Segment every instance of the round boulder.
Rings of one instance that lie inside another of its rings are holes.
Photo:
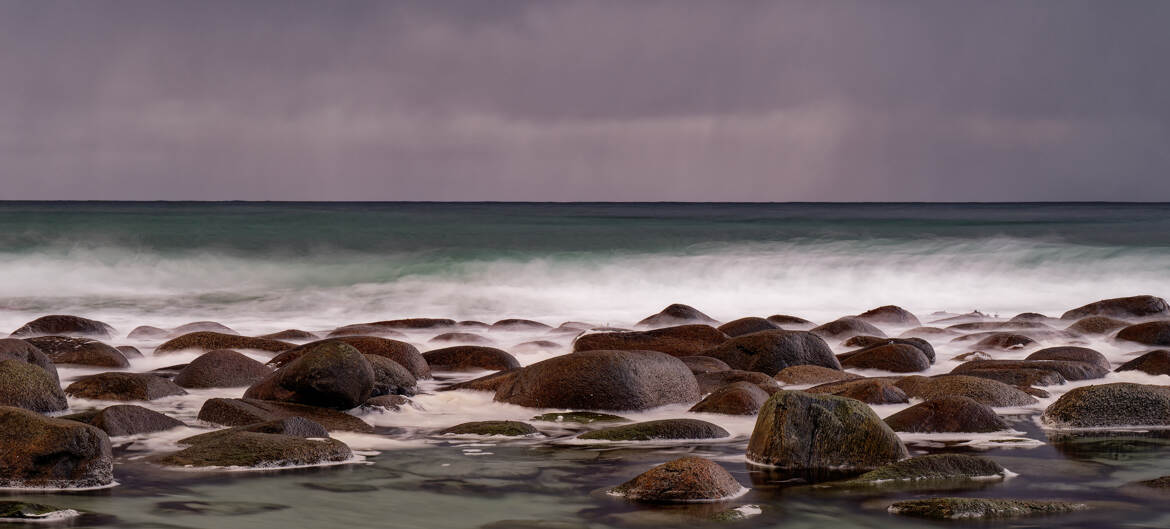
[[[1115,370],[1118,372],[1135,370],[1154,375],[1170,375],[1170,350],[1161,349],[1147,352],[1138,357],[1123,364]]]
[[[847,316],[822,325],[814,328],[810,332],[814,333],[826,339],[844,340],[859,335],[885,337],[886,335],[882,330],[870,323],[857,317]]]
[[[281,341],[241,336],[223,333],[207,331],[200,331],[182,335],[167,341],[155,348],[154,355],[187,350],[200,350],[205,352],[220,349],[246,349],[273,352],[281,352],[293,348],[293,344]]]
[[[658,466],[609,491],[633,501],[670,503],[685,502],[707,502],[730,499],[742,494],[745,490],[726,469],[711,460],[691,456],[674,460]]]
[[[861,376],[843,371],[814,365],[799,365],[785,368],[775,375],[774,379],[784,385],[797,385],[820,384],[863,378]]]
[[[60,336],[41,336],[24,339],[29,343],[41,350],[55,364],[71,364],[101,367],[123,368],[130,365],[125,355],[116,349],[104,343],[88,338]]]
[[[45,370],[35,365],[22,360],[6,359],[0,361],[0,405],[17,407],[41,413],[59,411],[67,408],[67,401],[57,380]]]
[[[168,379],[143,373],[109,372],[82,377],[65,388],[65,393],[73,397],[98,400],[131,401],[141,400],[146,401],[174,395],[184,395],[188,393]]]
[[[605,428],[581,434],[578,438],[585,440],[625,441],[684,440],[714,439],[731,437],[727,431],[715,424],[695,419],[666,419],[629,424]]]
[[[730,370],[707,373],[703,373],[695,375],[701,395],[711,393],[726,385],[738,382],[748,382],[754,384],[769,395],[781,389],[780,384],[766,374],[754,371]]]
[[[676,326],[644,331],[598,332],[583,334],[573,342],[573,351],[600,350],[644,350],[657,351],[680,357],[697,355],[705,350],[723,343],[728,339],[727,335],[712,326],[695,324]]]
[[[694,412],[739,415],[755,415],[763,404],[768,399],[769,394],[754,384],[747,382],[734,382],[716,390],[694,406],[688,410]]]
[[[100,321],[69,315],[48,315],[36,319],[27,323],[11,333],[11,337],[29,337],[49,335],[75,336],[105,338],[113,337],[114,329],[109,325]]]
[[[867,348],[843,354],[838,357],[842,367],[854,369],[871,369],[892,372],[903,373],[924,371],[930,367],[930,361],[920,349],[913,346],[901,344],[881,344]]]
[[[484,370],[497,371],[517,368],[521,367],[516,358],[507,352],[493,347],[473,346],[456,346],[437,349],[423,353],[423,357],[432,371],[477,371]]]
[[[327,340],[319,342],[300,357],[248,388],[244,395],[246,399],[270,400],[297,403],[335,409],[349,409],[359,406],[372,396],[374,385],[374,371],[366,357],[353,347],[340,341]]]
[[[1046,409],[1041,420],[1054,428],[1096,428],[1170,425],[1170,387],[1127,383],[1114,383],[1079,387],[1069,391]]]
[[[55,383],[59,383],[59,377],[55,364],[38,348],[24,340],[11,338],[0,339],[0,360],[16,360],[29,363],[43,369],[48,373]]]
[[[1095,302],[1070,310],[1061,316],[1061,320],[1075,320],[1090,316],[1103,316],[1119,318],[1144,318],[1166,316],[1170,316],[1170,307],[1163,298],[1147,295],[1109,299]]]
[[[718,327],[718,330],[730,337],[734,337],[761,331],[780,329],[780,326],[766,319],[758,317],[745,317],[724,324]]]
[[[671,304],[658,313],[650,316],[638,322],[638,326],[649,327],[661,327],[686,324],[691,323],[714,324],[718,322],[693,307],[683,304]]]
[[[773,377],[782,369],[796,365],[816,365],[832,369],[840,369],[841,365],[828,345],[822,338],[810,332],[775,330],[754,333],[733,338],[716,347],[702,352],[702,356],[709,356],[723,361],[735,369],[761,372]]]
[[[0,406],[0,446],[4,447],[0,452],[0,487],[11,488],[37,487],[52,488],[85,488],[107,486],[113,483],[111,446],[107,435],[98,428],[74,421],[49,418],[35,412],[13,407]]]
[[[393,395],[405,395],[410,396],[417,394],[417,382],[414,376],[407,369],[391,359],[377,355],[365,355],[374,372],[374,383],[372,396]]]
[[[1117,334],[1116,339],[1135,342],[1147,345],[1162,346],[1170,345],[1170,321],[1153,321],[1129,326],[1124,328]]]
[[[970,432],[993,432],[1006,430],[1010,427],[989,407],[964,396],[950,396],[932,399],[898,412],[886,418],[886,422],[894,431],[901,432],[928,433]]]
[[[85,419],[81,421],[103,430],[109,437],[123,436],[167,430],[184,425],[181,421],[143,407],[134,405],[115,405],[73,420]]]
[[[464,423],[441,430],[439,435],[473,435],[496,436],[506,436],[510,437],[534,435],[539,434],[538,430],[527,423],[516,421],[478,421],[474,422]]]
[[[1130,325],[1130,323],[1122,320],[1101,316],[1091,316],[1080,319],[1065,329],[1068,331],[1083,335],[1100,335],[1109,334]]]
[[[911,398],[918,398],[926,400],[949,396],[965,396],[983,404],[994,407],[1027,406],[1038,402],[1034,397],[1012,386],[994,380],[962,375],[941,375],[932,377],[918,376],[909,376],[898,379],[895,384]]]
[[[430,368],[418,349],[414,345],[402,341],[372,336],[342,336],[328,339],[345,343],[353,347],[363,354],[383,356],[393,360],[409,370],[416,379],[427,379],[431,378]],[[272,366],[281,367],[293,361],[315,346],[318,342],[311,342],[281,353],[268,362]]]
[[[1111,369],[1111,365],[1108,359],[1104,355],[1097,351],[1086,347],[1064,346],[1060,347],[1050,347],[1036,351],[1027,356],[1025,360],[1046,360],[1080,362],[1086,363],[1097,367],[1106,372]]]
[[[857,318],[878,325],[888,325],[908,327],[917,327],[921,325],[920,320],[912,313],[900,307],[893,305],[888,305],[872,309],[858,315]]]
[[[272,370],[262,363],[235,351],[227,349],[219,349],[205,353],[182,368],[174,378],[174,382],[182,388],[246,387],[255,383],[271,374]]]
[[[904,391],[894,385],[891,380],[882,378],[861,378],[854,380],[848,380],[819,385],[805,390],[806,392],[828,394],[854,399],[869,404],[899,404],[908,402],[908,398]]]

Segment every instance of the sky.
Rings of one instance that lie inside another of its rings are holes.
[[[1159,0],[808,1],[628,0],[309,1],[5,0],[0,2],[0,199],[710,201],[1170,201],[1170,2]]]

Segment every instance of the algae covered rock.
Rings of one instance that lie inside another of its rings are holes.
[[[220,435],[206,437],[198,436],[182,440],[179,444],[190,444],[185,448],[173,453],[151,457],[152,461],[160,465],[179,467],[238,467],[273,468],[312,465],[345,461],[353,457],[351,450],[343,442],[330,438],[306,438],[288,435],[233,430]]]
[[[439,435],[470,435],[503,436],[515,437],[539,434],[538,430],[527,423],[516,421],[476,421],[457,425],[439,431]]]
[[[555,412],[547,413],[535,416],[531,420],[535,421],[572,423],[587,424],[601,422],[630,422],[630,419],[615,415],[595,412],[581,411],[574,411],[570,412]]]
[[[373,432],[373,428],[367,423],[352,415],[335,410],[292,403],[246,399],[213,398],[205,401],[198,414],[198,419],[212,423],[230,426],[240,426],[292,417],[304,417],[324,426],[330,430],[351,431],[365,433]]]
[[[929,498],[895,502],[889,508],[890,513],[908,516],[933,519],[1002,519],[1067,513],[1087,509],[1087,504],[1055,501],[978,498]]]
[[[326,340],[317,343],[303,355],[251,386],[244,394],[244,398],[289,402],[343,410],[357,407],[372,396],[375,382],[374,370],[367,358],[352,346],[339,341]]]
[[[70,364],[103,367],[121,368],[130,366],[128,359],[121,351],[104,343],[89,338],[62,336],[41,336],[24,339],[29,343],[41,350],[55,364]]]
[[[182,335],[167,341],[157,347],[154,352],[155,355],[186,350],[199,350],[205,352],[221,349],[247,349],[274,352],[279,352],[294,348],[293,344],[276,340],[249,337],[210,331],[199,331]]]
[[[647,502],[708,502],[729,499],[741,495],[745,490],[728,471],[713,461],[697,457],[684,457],[660,465],[611,490],[612,494],[623,496],[629,500]]]
[[[1066,393],[1046,409],[1042,417],[1043,422],[1054,428],[1090,428],[1170,425],[1170,387],[1128,383],[1113,383],[1075,388]]]
[[[0,406],[13,406],[39,412],[51,412],[66,409],[68,404],[64,393],[55,378],[47,370],[22,360],[5,359],[0,361]]]
[[[37,413],[19,408],[0,406],[0,470],[0,487],[14,488],[33,487],[68,488],[85,488],[105,486],[113,484],[111,447],[107,434],[92,426],[69,420],[48,418]]]
[[[919,482],[930,481],[983,481],[1004,479],[1010,474],[1003,466],[991,459],[961,454],[936,454],[915,457],[888,464],[851,479],[830,484],[834,486],[864,486],[868,487],[879,486],[892,482],[915,481]]]
[[[755,415],[770,395],[754,384],[742,381],[729,384],[716,390],[688,410],[694,412],[739,415]]]
[[[1012,386],[993,380],[963,375],[942,375],[929,377],[913,375],[898,379],[895,384],[910,397],[928,400],[935,398],[955,395],[968,397],[983,404],[994,407],[1027,406],[1038,402],[1034,397]]]
[[[629,441],[676,440],[693,439],[713,439],[729,437],[731,435],[726,430],[712,423],[695,419],[666,419],[662,420],[649,421],[605,428],[581,434],[578,438],[586,440]]]
[[[205,353],[188,364],[178,372],[174,379],[175,384],[185,388],[246,387],[259,381],[271,374],[272,370],[262,363],[230,349],[219,349]]]
[[[0,501],[0,523],[8,522],[21,523],[35,523],[60,521],[79,516],[79,511],[49,505],[17,501]]]

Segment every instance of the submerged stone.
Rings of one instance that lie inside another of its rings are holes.
[[[743,493],[744,489],[727,470],[713,461],[697,457],[684,457],[660,465],[611,490],[613,494],[620,495],[630,500],[646,502],[706,502],[730,499]]]
[[[605,428],[581,434],[578,438],[586,440],[629,441],[676,440],[699,439],[712,439],[729,437],[730,433],[715,424],[695,419],[667,419],[661,420],[649,421]]]
[[[1067,513],[1087,509],[1087,504],[1055,501],[973,498],[931,498],[913,500],[899,501],[890,506],[889,512],[893,514],[934,519],[999,519]]]

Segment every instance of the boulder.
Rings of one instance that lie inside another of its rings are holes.
[[[965,362],[973,360],[991,360],[994,358],[989,354],[982,351],[971,351],[966,353],[960,354],[952,357],[952,360],[960,362]]]
[[[848,347],[857,347],[861,349],[867,349],[884,345],[905,345],[914,347],[921,351],[928,359],[930,363],[934,363],[936,359],[936,354],[932,345],[927,341],[923,339],[915,337],[887,338],[871,336],[856,336],[844,342],[844,345]]]
[[[353,455],[349,447],[342,442],[331,438],[307,438],[289,435],[231,429],[213,433],[218,435],[202,435],[180,440],[179,444],[189,446],[176,452],[150,457],[152,461],[163,466],[182,467],[248,467],[279,468],[341,462],[351,459]]]
[[[407,369],[391,359],[377,355],[364,355],[374,372],[374,381],[372,396],[393,395],[404,395],[411,396],[417,394],[417,382],[414,376]]]
[[[658,503],[709,502],[730,499],[741,495],[745,490],[728,471],[714,461],[692,456],[688,456],[659,465],[623,484],[610,490],[610,493],[635,501]]]
[[[462,390],[485,391],[495,392],[503,385],[510,382],[520,371],[520,368],[493,373],[468,381],[451,385],[441,389],[448,390]]]
[[[258,336],[258,338],[282,341],[313,341],[321,338],[317,334],[307,331],[296,329],[287,329],[282,331]]]
[[[213,332],[227,334],[238,335],[239,333],[227,326],[217,322],[211,321],[197,321],[178,326],[171,329],[171,335],[176,336],[196,332]]]
[[[142,373],[110,372],[81,377],[65,388],[65,393],[76,398],[122,401],[147,401],[169,396],[188,394],[187,392],[169,380],[161,377]]]
[[[172,336],[170,331],[157,327],[144,325],[135,328],[127,334],[127,338],[138,340],[161,340],[170,338]]]
[[[402,407],[412,403],[412,400],[402,395],[395,395],[389,394],[372,397],[361,406],[364,408],[380,408],[384,411],[400,411]]]
[[[1116,369],[1117,372],[1136,370],[1153,375],[1170,375],[1170,350],[1161,349],[1147,352],[1138,357],[1123,364]]]
[[[495,396],[495,401],[531,407],[594,410],[641,410],[669,404],[699,401],[698,384],[686,365],[676,358],[663,353],[651,351],[581,351],[552,358],[522,368],[515,376],[501,385]]]
[[[780,391],[773,395],[761,409],[747,449],[747,461],[757,464],[798,471],[824,471],[836,469],[871,469],[909,457],[907,450],[891,428],[883,422],[869,406],[857,400],[835,396],[792,391]]]
[[[694,406],[688,410],[692,412],[738,415],[755,415],[763,404],[768,399],[769,394],[754,384],[742,381],[726,385],[716,390]]]
[[[115,349],[122,354],[125,358],[129,359],[134,358],[141,358],[145,356],[139,349],[133,346],[116,346]]]
[[[1091,316],[1102,316],[1118,318],[1146,318],[1170,316],[1170,307],[1164,299],[1147,295],[1109,299],[1095,302],[1070,310],[1061,316],[1061,320],[1076,320]]]
[[[1067,513],[1087,509],[1086,504],[1055,501],[952,497],[954,498],[930,498],[898,501],[892,504],[887,511],[893,514],[932,519],[975,520],[1001,519]]]
[[[724,324],[719,326],[718,330],[730,337],[734,337],[761,331],[780,329],[780,326],[766,319],[758,317],[745,317]]]
[[[716,439],[730,437],[729,433],[717,425],[708,422],[695,419],[664,419],[609,427],[584,433],[578,436],[579,439],[588,440],[623,441],[685,440]]]
[[[854,399],[869,404],[896,404],[907,403],[909,399],[903,390],[895,386],[891,380],[880,378],[863,378],[854,380],[848,380],[819,385],[805,390],[807,393],[828,394]]]
[[[886,335],[882,330],[870,323],[857,317],[847,316],[822,325],[814,328],[810,332],[827,339],[840,340],[845,340],[858,335],[885,337]]]
[[[426,330],[447,328],[456,326],[456,321],[451,319],[441,318],[410,318],[406,319],[389,320],[359,324],[355,325],[360,325],[389,330]]]
[[[456,346],[437,349],[423,353],[423,357],[432,371],[476,371],[485,370],[498,371],[519,368],[520,364],[515,357],[503,350],[491,347],[470,346]]]
[[[11,338],[0,339],[0,360],[16,360],[28,363],[41,368],[50,376],[55,383],[59,384],[59,376],[55,365],[41,350],[24,340]]]
[[[917,327],[921,325],[920,320],[912,313],[900,307],[893,305],[888,305],[875,308],[857,315],[857,318],[876,325],[887,325],[909,327]]]
[[[731,370],[731,367],[722,361],[711,357],[701,356],[688,356],[679,358],[686,364],[693,374],[710,373]]]
[[[1047,360],[1062,361],[1081,362],[1093,365],[1106,372],[1111,369],[1111,365],[1108,359],[1098,351],[1084,347],[1064,346],[1062,347],[1050,347],[1036,351],[1027,356],[1025,360]]]
[[[0,468],[0,488],[87,488],[107,486],[113,483],[111,446],[107,435],[98,428],[74,421],[49,418],[32,411],[14,407],[0,406]]]
[[[303,438],[326,438],[330,436],[328,431],[323,425],[303,417],[294,416],[224,429],[189,437],[179,441],[183,444],[190,444],[207,440],[220,439],[239,431],[284,435]]]
[[[948,396],[965,396],[983,404],[994,407],[1027,406],[1038,402],[1035,398],[1012,386],[994,380],[962,375],[940,375],[932,377],[910,376],[898,379],[895,384],[911,398],[919,398],[925,400]]]
[[[755,371],[729,370],[709,373],[703,373],[695,375],[701,395],[711,393],[724,386],[741,381],[752,383],[770,395],[781,389],[780,384],[766,374]]]
[[[658,313],[639,321],[637,325],[647,327],[662,327],[680,325],[693,323],[710,324],[717,324],[718,322],[705,314],[690,306],[683,304],[671,304]]]
[[[974,348],[981,349],[1010,350],[1019,349],[1030,346],[1036,342],[1030,337],[1025,335],[1006,332],[992,332],[981,338],[974,344]]]
[[[374,371],[366,357],[353,347],[340,341],[326,340],[318,343],[294,361],[287,364],[253,385],[245,392],[244,397],[252,399],[282,401],[343,410],[357,407],[372,396],[374,385]]]
[[[325,338],[338,338],[352,336],[363,336],[402,339],[408,338],[406,334],[389,328],[371,324],[353,324],[339,327],[327,333]]]
[[[910,481],[915,482],[933,482],[936,486],[938,481],[969,481],[984,482],[994,480],[1003,480],[1009,475],[1009,471],[992,459],[962,454],[933,454],[909,458],[883,466],[846,481],[833,483],[834,486],[862,486],[871,487]],[[930,483],[923,483],[929,487]]]
[[[520,436],[538,435],[539,431],[527,423],[516,421],[477,421],[464,423],[444,429],[438,432],[441,435],[474,435],[515,437]]]
[[[87,337],[106,338],[112,337],[114,333],[114,328],[103,322],[70,315],[48,315],[36,319],[27,323],[11,333],[11,337],[18,338],[23,338],[48,335],[75,336]]]
[[[122,368],[129,367],[130,363],[124,354],[112,347],[101,342],[87,338],[62,336],[42,336],[24,339],[25,341],[38,348],[55,364],[71,364],[102,367]]]
[[[255,383],[270,375],[272,370],[262,363],[230,349],[219,349],[205,353],[182,368],[173,379],[178,386],[186,388],[245,387]]]
[[[1028,367],[1026,361],[1005,361],[1013,364],[991,364],[998,367],[988,367],[975,364],[965,367],[959,365],[956,369],[962,368],[962,370],[952,372],[1001,382],[1011,386],[1017,386],[1023,391],[1030,391],[1026,388],[1034,386],[1043,386],[1062,385],[1068,381],[1056,370],[1044,366]],[[990,360],[979,360],[971,362],[990,362]]]
[[[494,341],[486,337],[477,334],[464,332],[450,332],[437,335],[428,340],[433,343],[454,343],[477,344],[485,345],[494,343]]]
[[[896,413],[886,418],[885,422],[896,432],[928,433],[975,432],[995,432],[1009,429],[1009,425],[988,406],[965,396],[948,396],[931,399]]]
[[[901,338],[919,337],[942,338],[954,337],[961,334],[952,330],[936,327],[923,326],[910,329],[898,336]]]
[[[975,360],[966,362],[955,367],[950,373],[955,374],[966,374],[972,376],[979,376],[983,373],[1002,371],[1010,372],[1014,370],[1033,370],[1052,371],[1057,373],[1066,380],[1085,380],[1103,377],[1109,372],[1109,368],[1103,368],[1098,365],[1086,362],[1059,360],[1036,360]],[[992,374],[983,378],[999,379],[996,375]]]
[[[422,355],[415,346],[403,341],[371,336],[344,336],[335,338],[328,338],[327,340],[337,341],[348,344],[364,354],[383,356],[393,360],[409,370],[416,379],[427,379],[431,378],[430,368]],[[268,362],[271,366],[281,367],[299,357],[316,346],[320,341],[305,344],[281,353]]]
[[[211,398],[205,401],[198,414],[198,419],[212,423],[228,426],[241,426],[293,417],[302,417],[320,424],[331,431],[351,431],[370,434],[373,430],[371,426],[355,416],[329,409],[290,403],[244,399]]]
[[[841,365],[826,342],[812,332],[775,330],[759,332],[732,338],[720,345],[702,352],[701,356],[709,356],[723,361],[735,369],[761,372],[773,377],[782,369],[796,365],[816,365],[833,369],[840,369]]]
[[[661,328],[647,331],[609,332],[599,332],[583,334],[573,342],[573,351],[602,350],[644,350],[657,351],[679,357],[699,355],[701,352],[724,343],[729,337],[712,326],[695,324]]]
[[[552,326],[532,320],[511,318],[512,319],[503,319],[493,323],[490,327],[493,330],[530,331],[543,331],[552,330]]]
[[[24,360],[6,359],[0,361],[0,406],[11,406],[43,413],[63,410],[68,406],[66,398],[55,376],[55,370],[52,374],[44,369]]]
[[[1043,314],[1032,312],[1024,312],[1016,315],[1009,319],[1009,322],[1022,322],[1045,323],[1055,320],[1055,318],[1051,318]]]
[[[784,385],[796,385],[821,384],[862,378],[861,376],[836,369],[813,365],[800,365],[784,368],[775,375],[774,379]]]
[[[206,331],[200,331],[182,335],[167,341],[157,347],[153,353],[156,355],[186,350],[199,350],[205,352],[220,349],[246,349],[273,352],[279,352],[293,348],[293,344],[281,341],[249,337]]]
[[[769,321],[781,327],[805,327],[810,328],[816,325],[812,322],[805,319],[789,315],[778,314],[765,318]]]
[[[1116,336],[1117,339],[1155,346],[1170,346],[1170,321],[1164,320],[1143,323],[1129,326],[1122,329]]]
[[[161,413],[136,405],[114,405],[93,413],[80,414],[63,418],[81,421],[102,430],[110,437],[133,435],[167,430],[184,425],[184,423]]]
[[[1122,320],[1101,316],[1089,316],[1078,320],[1065,329],[1067,331],[1072,332],[1077,334],[1094,336],[1099,335],[1110,334],[1122,328],[1129,326],[1130,323]]]
[[[842,354],[838,358],[843,368],[860,369],[872,369],[899,373],[918,372],[926,370],[930,367],[930,361],[920,349],[913,346],[901,344],[880,344],[871,347]]]
[[[1112,383],[1079,387],[1067,392],[1045,410],[1041,420],[1049,426],[1056,428],[1091,428],[1157,426],[1170,425],[1170,387],[1127,383]]]

